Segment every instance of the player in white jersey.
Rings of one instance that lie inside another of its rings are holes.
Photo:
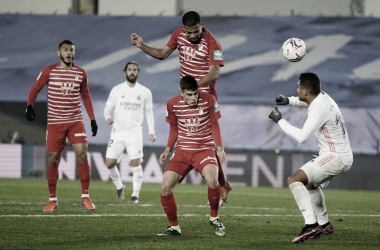
[[[303,165],[300,169],[290,176],[287,181],[290,189],[303,216],[305,221],[305,225],[298,236],[291,241],[294,243],[302,242],[308,239],[318,238],[323,234],[330,234],[334,231],[333,227],[329,221],[325,203],[325,199],[321,187],[325,188],[330,181],[337,176],[347,171],[351,168],[353,161],[353,156],[349,141],[347,130],[340,109],[333,99],[326,93],[322,91],[320,81],[317,75],[313,73],[302,73],[299,77],[297,88],[298,97],[287,97],[280,95],[276,97],[276,104],[281,105],[291,104],[299,106],[308,107],[308,117],[302,129],[295,127],[283,118],[277,107],[270,113],[269,117],[279,124],[283,131],[301,143],[305,142],[309,138],[314,135],[317,141],[319,149],[319,156]]]
[[[153,143],[156,139],[154,129],[153,101],[151,92],[149,89],[137,82],[138,75],[140,71],[137,62],[128,62],[123,70],[126,77],[126,81],[115,86],[111,91],[104,110],[104,116],[108,125],[112,125],[111,135],[106,154],[106,165],[109,170],[110,176],[117,189],[117,196],[118,200],[124,200],[124,195],[125,185],[122,183],[119,171],[116,165],[120,159],[125,149],[131,161],[131,165],[133,168],[133,192],[131,196],[130,202],[139,203],[139,195],[142,183],[143,175],[143,169],[141,165],[143,154],[143,143],[142,126],[145,112],[149,133],[149,141]]]

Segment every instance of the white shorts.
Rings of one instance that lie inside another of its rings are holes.
[[[341,174],[349,170],[353,164],[347,165],[340,160],[336,155],[329,154],[319,156],[312,160],[308,162],[300,168],[305,172],[308,178],[308,184],[313,183],[314,187],[321,186],[322,188],[326,188],[328,184],[332,179]]]
[[[136,136],[138,137],[121,136],[117,134],[111,134],[111,137],[109,141],[106,153],[106,158],[117,159],[121,159],[123,153],[126,148],[126,150],[128,155],[131,160],[136,159],[141,159],[142,162],[143,152],[143,140],[142,136],[140,137]]]

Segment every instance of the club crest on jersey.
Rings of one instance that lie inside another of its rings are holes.
[[[73,90],[74,92],[74,83],[72,82],[64,82],[66,83],[62,83],[62,94],[65,96],[70,95]]]
[[[78,81],[79,79],[79,75],[77,73],[75,76],[75,80]]]
[[[196,50],[190,47],[184,47],[182,51],[184,55],[184,60],[187,61],[192,61],[193,57],[195,57],[196,51]]]
[[[139,100],[141,100],[141,95],[138,95],[137,98]]]
[[[190,132],[196,132],[200,123],[199,124],[199,120],[198,117],[193,118],[185,119],[185,125],[187,128],[189,133]]]

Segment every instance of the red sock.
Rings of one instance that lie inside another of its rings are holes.
[[[170,226],[178,226],[177,211],[177,207],[175,199],[173,193],[170,194],[166,196],[162,196],[161,194],[161,203],[164,210],[166,214],[169,221]]]
[[[89,194],[89,189],[91,176],[90,173],[90,168],[88,162],[83,162],[85,163],[78,163],[78,171],[79,177],[81,182],[82,194]]]
[[[210,205],[210,216],[213,217],[217,217],[218,215],[219,204],[220,194],[220,185],[218,185],[218,187],[214,189],[208,187],[208,198]]]
[[[57,197],[56,193],[57,187],[57,182],[59,177],[58,166],[57,167],[53,167],[49,165],[47,167],[47,178],[49,193],[49,198],[55,198]]]

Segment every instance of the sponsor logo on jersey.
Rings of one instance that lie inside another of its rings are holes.
[[[73,136],[78,137],[87,137],[86,133],[84,132],[80,133],[77,133]]]
[[[220,111],[219,106],[217,102],[214,102],[214,106],[213,104],[214,108],[214,113],[216,113]]]
[[[212,162],[216,162],[216,158],[214,157],[207,156],[207,157],[203,159],[200,163],[201,164],[206,161],[209,160]]]
[[[221,50],[214,50],[213,52],[214,60],[223,60],[223,55]]]
[[[185,119],[185,125],[187,128],[189,133],[190,132],[196,132],[200,123],[199,122],[198,117],[194,118]]]
[[[70,95],[73,90],[74,92],[75,87],[74,89],[74,83],[72,82],[64,82],[66,83],[62,83],[62,88],[61,86],[62,92],[62,94],[65,96]]]

